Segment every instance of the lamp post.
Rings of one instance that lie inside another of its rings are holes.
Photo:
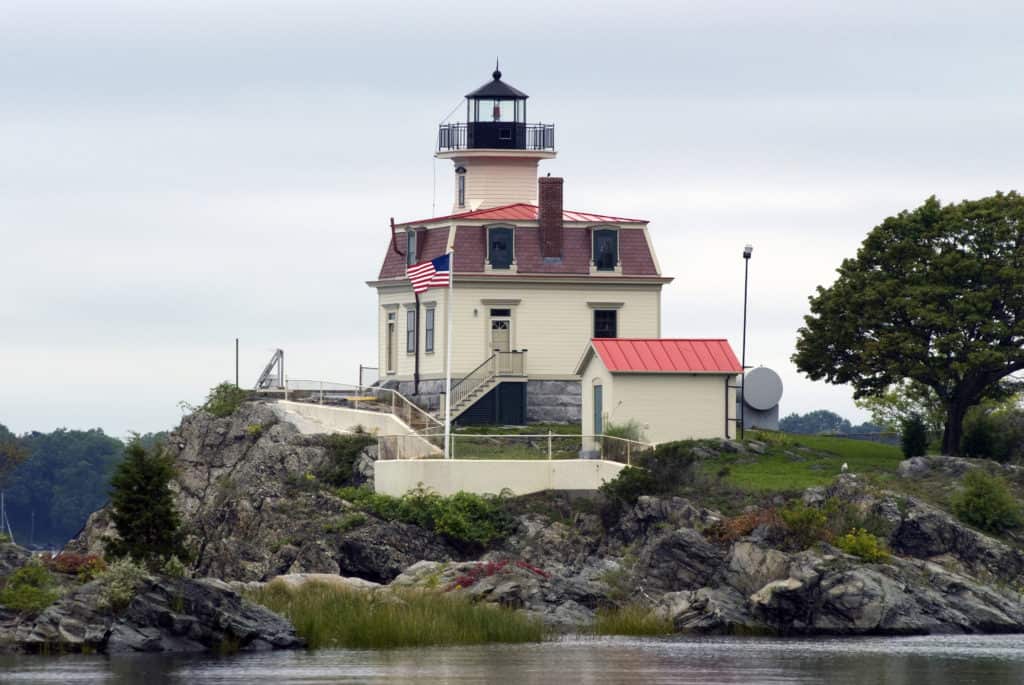
[[[753,249],[752,245],[748,244],[744,247],[743,254],[745,267],[744,282],[743,319],[743,327],[741,357],[741,369],[742,381],[740,389],[741,393],[740,410],[741,408],[740,425],[740,440],[744,439],[745,429],[745,372],[747,367],[745,362],[746,344],[747,312],[748,279],[749,273],[749,264]]]

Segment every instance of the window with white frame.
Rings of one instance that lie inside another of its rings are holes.
[[[514,230],[510,227],[491,227],[487,229],[488,243],[488,263],[492,269],[509,269],[514,261]]]
[[[435,337],[435,307],[430,307],[425,310],[425,352],[430,353],[434,351]]]
[[[411,308],[407,310],[407,353],[411,354],[415,352],[416,348],[416,313],[415,309]]]

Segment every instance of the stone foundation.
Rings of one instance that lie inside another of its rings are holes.
[[[527,390],[527,423],[579,423],[581,419],[581,410],[582,400],[580,381],[529,380]]]

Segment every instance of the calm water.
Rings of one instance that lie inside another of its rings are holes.
[[[506,683],[512,685],[537,683],[642,684],[674,683],[691,684],[734,683],[743,685],[813,683],[864,683],[894,685],[1024,684],[1024,636],[788,640],[742,639],[572,639],[539,645],[361,651],[280,652],[217,658],[174,658],[155,656],[105,657],[0,657],[0,683],[142,683],[149,685],[192,683],[275,683]]]

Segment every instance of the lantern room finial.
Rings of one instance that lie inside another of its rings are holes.
[[[494,80],[500,80],[502,75],[499,64],[499,60],[496,56],[496,65],[495,70],[492,74]]]

